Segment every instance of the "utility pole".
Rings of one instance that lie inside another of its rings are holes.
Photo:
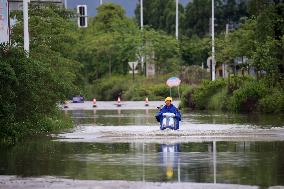
[[[23,12],[24,28],[24,49],[27,53],[29,56],[29,36],[28,21],[28,4],[29,0],[23,0]]]
[[[178,10],[179,12],[178,6],[179,2],[180,1],[176,0],[176,38],[178,41],[178,31],[179,23],[179,19],[178,16],[179,18]]]
[[[227,69],[226,71],[227,67],[223,62],[222,67],[222,76],[223,78],[227,77]],[[229,31],[229,24],[226,24],[226,28],[225,37],[226,39]]]
[[[214,28],[214,18],[215,20],[214,15],[214,0],[212,0],[212,21],[211,19],[212,23],[211,25],[212,29],[212,80],[213,82],[216,78],[215,73],[215,43]]]
[[[143,29],[143,0],[140,0],[140,26],[142,32]],[[144,57],[142,54],[141,59],[141,64],[143,70],[144,61]],[[147,71],[147,66],[145,64],[145,76]],[[143,45],[142,43],[142,47],[143,49]]]
[[[143,30],[143,0],[140,0],[140,22],[141,30]]]

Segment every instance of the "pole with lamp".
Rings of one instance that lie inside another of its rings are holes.
[[[143,0],[140,0],[140,25],[142,31],[143,29]]]
[[[29,57],[29,33],[28,18],[28,3],[31,1],[27,0],[23,0],[23,12],[24,28],[24,49],[26,52]]]
[[[212,0],[212,20],[211,18],[212,24],[211,22],[212,31],[211,29],[212,35],[211,34],[212,38],[212,80],[213,82],[216,78],[215,73],[215,43],[214,28],[214,18],[215,20],[214,15],[214,0]]]
[[[140,0],[140,27],[142,32],[143,30],[143,25],[144,27],[143,21],[144,23],[143,18],[143,0]],[[144,61],[144,57],[142,54],[141,58],[141,62],[142,70],[143,70]],[[145,75],[148,75],[146,73],[147,69],[146,64],[144,70],[145,68]],[[142,45],[142,50],[143,48],[143,43]]]
[[[178,15],[179,17],[178,10],[179,12],[178,6],[179,2],[180,1],[176,0],[176,38],[178,41],[178,32],[179,22]]]

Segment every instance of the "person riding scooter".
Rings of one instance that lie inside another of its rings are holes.
[[[172,103],[172,99],[171,97],[167,97],[165,100],[165,104],[155,116],[157,121],[160,122],[160,129],[163,130],[166,128],[170,128],[176,130],[180,129],[179,128],[179,121],[181,121],[181,115],[179,111]],[[173,119],[165,119],[165,117],[170,117]]]

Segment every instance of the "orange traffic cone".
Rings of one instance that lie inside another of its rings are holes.
[[[94,97],[93,102],[93,107],[97,107],[96,103],[96,99]]]
[[[148,96],[147,98],[146,96],[145,102],[145,106],[149,106]]]
[[[120,97],[118,97],[117,102],[117,106],[120,107],[121,106],[121,102]]]

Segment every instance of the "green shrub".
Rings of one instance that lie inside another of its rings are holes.
[[[228,93],[232,94],[234,91],[239,89],[240,88],[246,83],[250,81],[251,81],[255,80],[251,77],[247,76],[243,76],[233,75],[234,76],[230,76],[227,80],[228,80]]]
[[[70,93],[74,87],[72,81],[53,71],[53,67],[45,62],[43,62],[33,58],[27,58],[22,48],[19,48],[2,45],[0,47],[0,98],[1,102],[0,107],[0,136],[1,140],[5,140],[16,139],[28,135],[50,131],[54,129],[53,125],[46,123],[46,118],[55,116],[57,107],[57,103],[65,99],[65,96]],[[51,128],[47,128],[48,124]]]
[[[208,109],[211,110],[225,110],[226,108],[228,95],[227,90],[225,87],[211,97],[209,100],[208,105]]]
[[[111,78],[107,77],[108,78],[103,78],[99,80],[96,80],[91,86],[87,86],[85,89],[85,95],[86,99],[90,100],[94,98],[96,98],[98,100],[116,100],[117,97],[123,95],[123,92],[127,90],[131,84],[132,80],[128,77],[112,76]]]
[[[199,84],[203,81],[201,80],[208,79],[206,80],[210,79],[210,74],[207,70],[202,68],[202,67],[194,65],[190,66],[186,66],[182,67],[182,69],[179,78],[184,82],[192,85],[193,84]]]
[[[283,91],[282,91],[275,89],[268,95],[267,95],[261,99],[259,101],[258,107],[261,112],[270,113],[277,113],[283,111],[284,111],[284,96]]]
[[[190,87],[189,87],[185,89],[184,89],[181,96],[180,108],[189,108],[194,109],[194,104],[192,102],[192,93],[194,88]]]
[[[164,99],[165,97],[170,96],[170,89],[165,85],[167,84],[158,84],[150,86],[149,85],[149,89],[152,95],[153,94],[156,98],[157,100],[160,99]],[[172,93],[173,91],[172,96],[176,96],[175,97],[177,96],[175,92],[174,94],[173,89],[172,91]]]
[[[136,85],[131,87],[124,93],[123,98],[123,99],[130,100],[145,100],[146,96],[147,97],[151,99],[152,99],[152,96],[149,90],[142,86],[142,87],[138,85]]]
[[[42,134],[61,131],[65,129],[72,128],[73,126],[72,120],[69,116],[65,116],[63,113],[58,110],[53,116],[49,116],[35,118],[20,122],[11,122],[4,124],[6,125],[1,125],[0,136],[1,139],[0,142],[11,143],[12,143],[24,137],[32,136]]]
[[[228,108],[233,111],[250,112],[251,112],[256,109],[257,105],[259,99],[265,96],[268,92],[266,87],[262,82],[258,81],[249,81],[237,90],[235,90],[229,100]]]
[[[192,93],[192,100],[195,108],[200,109],[206,109],[208,106],[209,99],[217,92],[221,90],[225,85],[226,87],[226,81],[222,79],[217,79],[219,80],[211,81],[207,81],[209,80],[203,81],[202,85],[195,89]]]
[[[210,81],[204,81],[200,86],[186,90],[182,96],[181,107],[190,107],[188,108],[203,110],[203,109],[216,110],[226,110],[238,112],[246,112],[259,111],[267,113],[278,112],[284,112],[284,96],[283,89],[280,89],[280,87],[272,89],[268,87],[265,80],[256,80],[249,77],[242,77],[236,76],[234,77],[228,78],[228,82],[226,86],[226,81],[222,80]]]
[[[91,100],[95,97],[98,100],[115,100],[119,96],[121,96],[123,100],[145,100],[146,96],[151,100],[163,100],[165,97],[170,96],[170,88],[166,84],[164,78],[156,79],[148,79],[143,76],[136,76],[134,83],[131,76],[126,76],[120,75],[122,76],[113,76],[110,78],[104,78],[97,80],[92,84],[86,85],[84,91],[84,95],[87,100]],[[171,95],[176,101],[179,97],[178,91],[181,93],[188,88],[188,85],[184,84],[179,87],[173,87],[171,90]]]

